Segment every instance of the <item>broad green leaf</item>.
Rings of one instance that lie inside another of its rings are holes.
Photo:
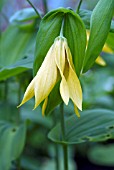
[[[44,59],[50,47],[54,42],[54,40],[58,35],[59,37],[62,22],[63,18],[63,14],[65,13],[62,12],[58,13],[57,10],[54,10],[54,11],[47,13],[42,20],[40,25],[36,40],[36,48],[35,52],[34,69],[34,75],[36,74]]]
[[[18,158],[20,155],[23,149],[25,142],[26,128],[25,124],[21,124],[20,126],[16,126],[7,122],[0,121],[0,139],[1,137],[0,142],[0,169],[9,170],[11,166],[11,161],[12,161]]]
[[[23,72],[29,69],[32,69],[33,65],[33,57],[28,57],[24,59],[22,59],[20,60],[16,62],[16,63],[9,66],[3,67],[3,69],[0,69],[0,81],[3,80],[7,79],[8,78],[16,75],[21,73],[22,72]]]
[[[9,26],[6,31],[2,33],[0,41],[0,67],[2,68],[6,66],[8,66],[17,62],[18,60],[28,56],[28,54],[30,54],[34,52],[35,38],[36,33],[31,32],[23,31],[15,26]]]
[[[82,66],[84,59],[85,55],[86,41],[86,30],[84,25],[82,21],[79,16],[72,11],[70,9],[69,13],[66,14],[64,18],[64,36],[67,38],[68,44],[70,48],[73,59],[74,64],[77,75],[79,76],[82,68]]]
[[[110,0],[107,4],[107,0],[100,0],[94,9],[92,13],[90,24],[90,36],[87,48],[86,53],[84,64],[83,72],[85,72],[90,69],[90,67],[94,64],[95,60],[98,56],[102,50],[103,46],[105,42],[110,29],[111,22],[114,10],[114,0]]]
[[[109,144],[105,145],[97,145],[91,148],[90,149],[88,152],[88,154],[89,160],[95,164],[100,165],[110,166],[114,166],[114,144]]]
[[[33,8],[24,8],[26,9],[22,9],[18,11],[10,18],[10,22],[14,24],[20,22],[18,23],[23,22],[35,19],[40,18],[40,13],[39,16],[37,15]]]
[[[61,137],[61,127],[59,123],[57,126],[56,126],[49,132],[48,137],[54,142],[66,144],[75,144],[85,142],[93,142],[104,141],[108,139],[114,138],[114,111],[107,110],[101,109],[97,109],[95,110],[89,110],[81,112],[81,117],[79,118],[77,118],[75,114],[67,119],[65,122],[66,129],[65,130],[65,140],[63,141]]]

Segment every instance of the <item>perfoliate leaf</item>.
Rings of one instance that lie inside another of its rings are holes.
[[[84,64],[83,72],[85,72],[94,64],[95,60],[98,56],[102,49],[105,42],[110,29],[111,21],[113,15],[114,9],[114,0],[111,0],[107,2],[107,0],[100,0],[94,9],[92,13],[91,19],[90,22],[90,36],[86,53]]]
[[[37,35],[36,42],[35,58],[34,63],[34,75],[36,74],[44,59],[50,47],[54,42],[54,39],[59,35],[60,31],[63,18],[63,14],[65,13],[62,12],[58,13],[57,10],[54,10],[54,11],[47,13],[42,20],[40,24],[39,30]]]
[[[64,21],[64,36],[67,38],[68,44],[70,48],[73,59],[73,61],[77,75],[79,76],[82,68],[82,66],[84,59],[85,55],[86,41],[86,30],[84,25],[82,21],[79,16],[72,11],[70,9],[69,13],[66,14],[64,18],[65,18]]]
[[[61,143],[74,144],[86,142],[93,142],[104,141],[108,139],[114,138],[114,111],[101,109],[98,109],[94,110],[89,110],[81,112],[80,117],[81,118],[77,118],[75,114],[67,119],[66,121],[65,119],[65,128],[66,126],[65,133],[65,138],[64,142],[61,138],[61,127],[59,123],[57,126],[56,126],[49,132],[48,137],[54,142]]]

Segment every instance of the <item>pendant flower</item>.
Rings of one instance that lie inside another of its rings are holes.
[[[102,66],[105,66],[106,64],[105,60],[100,56],[99,55],[95,61],[96,63]],[[113,54],[113,50],[105,43],[103,47],[102,52]],[[87,43],[89,41],[89,37],[90,33],[89,31],[86,31],[87,35]]]
[[[67,39],[64,37],[58,36],[55,40],[53,44],[50,48],[43,62],[36,75],[31,82],[27,88],[22,101],[20,105],[17,107],[19,107],[30,99],[34,96],[35,96],[35,103],[34,110],[43,100],[44,102],[44,103],[42,107],[42,113],[45,114],[45,110],[47,105],[48,97],[48,96],[59,79],[60,81],[60,94],[62,99],[67,106],[70,98],[73,101],[74,105],[75,113],[76,111],[77,116],[79,116],[78,109],[82,110],[82,91],[81,87],[80,82],[75,72],[74,67],[72,60],[72,56],[70,50],[68,46]]]

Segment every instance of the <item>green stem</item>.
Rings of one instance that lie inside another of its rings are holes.
[[[55,148],[56,156],[56,170],[60,170],[59,161],[59,149],[57,144],[55,144]]]
[[[80,0],[79,4],[77,8],[76,13],[79,13],[80,8],[83,0]]]
[[[27,0],[27,1],[31,6],[39,17],[41,18],[41,17],[37,10],[30,0]]]
[[[63,31],[64,23],[64,19],[63,19],[60,32],[60,36],[63,37]]]
[[[8,80],[7,80],[3,83],[5,84],[4,93],[4,98],[5,102],[7,102],[8,96]]]
[[[65,141],[65,125],[64,112],[64,106],[63,102],[60,106],[61,122],[61,128],[62,136],[62,140]],[[63,147],[64,161],[64,170],[68,170],[68,148],[67,144],[64,144],[62,145]]]
[[[44,12],[45,13],[49,12],[48,11],[47,0],[43,0]]]
[[[68,146],[66,145],[67,144],[63,145],[64,159],[64,170],[68,170]]]
[[[59,148],[58,144],[56,144],[54,145],[55,149],[55,158],[56,170],[60,170],[59,159]],[[53,118],[53,122],[54,122],[53,126],[54,128],[55,124],[57,124],[57,117],[55,113],[55,111],[52,112]]]
[[[18,104],[16,105],[20,104],[21,100],[21,81],[22,80],[18,79],[18,84],[19,82],[18,87],[17,100]],[[18,109],[16,120],[17,124],[21,123],[20,122],[20,106]]]

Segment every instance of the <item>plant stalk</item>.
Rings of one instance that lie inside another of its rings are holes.
[[[65,124],[64,111],[64,106],[63,102],[60,106],[61,122],[61,128],[62,136],[62,140],[65,141]],[[68,148],[67,144],[63,144],[62,147],[63,147],[64,161],[64,170],[68,170]]]
[[[40,17],[40,15],[37,10],[36,8],[30,0],[27,0],[27,1],[31,6],[39,17]]]
[[[80,1],[76,10],[76,13],[79,13],[80,8],[83,0],[80,0]]]
[[[43,0],[44,12],[45,13],[49,12],[48,11],[47,0]]]

